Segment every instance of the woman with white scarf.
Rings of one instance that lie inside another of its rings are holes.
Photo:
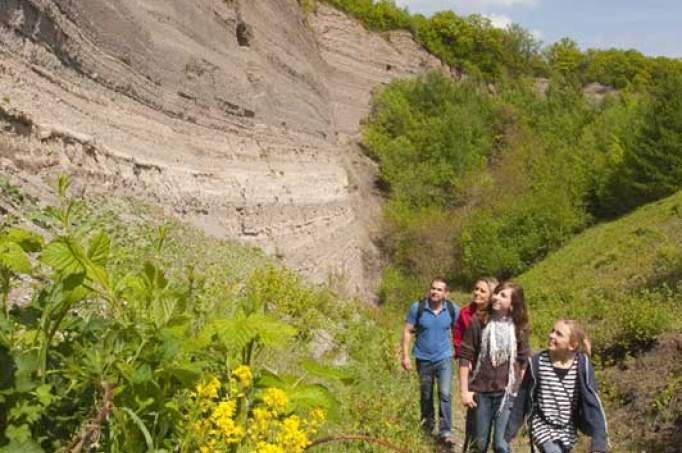
[[[519,285],[506,281],[496,287],[489,308],[478,313],[464,332],[459,356],[460,360],[460,386],[462,401],[465,406],[475,410],[475,435],[473,441],[474,452],[485,453],[490,442],[491,431],[493,431],[493,452],[498,453],[510,453],[510,447],[503,437],[509,416],[512,398],[517,391],[530,351],[528,343],[528,314],[524,299],[523,289]]]

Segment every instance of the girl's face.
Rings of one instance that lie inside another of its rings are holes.
[[[500,315],[505,316],[511,313],[512,308],[512,288],[506,288],[492,295],[492,309]]]
[[[548,350],[555,352],[576,352],[576,347],[571,342],[571,329],[565,322],[557,321],[554,325],[549,335],[548,342]]]
[[[473,290],[473,301],[476,306],[481,307],[488,303],[491,295],[491,291],[486,281],[478,281],[475,286]]]

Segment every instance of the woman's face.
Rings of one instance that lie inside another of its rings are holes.
[[[473,290],[473,301],[476,306],[481,307],[485,306],[489,302],[491,294],[491,290],[488,285],[485,281],[482,280],[477,282]]]
[[[575,345],[572,345],[570,337],[571,331],[569,325],[558,320],[554,325],[549,335],[548,342],[548,348],[550,351],[561,352],[575,351],[576,349]]]
[[[505,316],[511,313],[512,307],[512,288],[505,288],[496,293],[492,297],[492,309],[500,315]]]

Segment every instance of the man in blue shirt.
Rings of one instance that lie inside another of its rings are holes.
[[[435,425],[435,419],[433,395],[434,383],[437,383],[439,402],[439,438],[447,444],[453,444],[451,406],[453,368],[452,361],[453,354],[451,336],[451,330],[458,315],[459,308],[447,300],[448,286],[443,278],[435,278],[431,283],[427,298],[412,304],[406,318],[401,344],[401,366],[408,371],[412,370],[412,363],[408,352],[412,337],[416,334],[416,340],[412,353],[416,360],[416,366],[420,383],[421,419],[423,428],[430,433]]]

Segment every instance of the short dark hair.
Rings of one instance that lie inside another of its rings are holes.
[[[449,291],[449,287],[447,282],[444,278],[439,276],[440,277],[437,277],[433,278],[430,284],[431,285],[433,285],[433,283],[438,282],[443,283],[445,286],[445,290],[448,291]]]

